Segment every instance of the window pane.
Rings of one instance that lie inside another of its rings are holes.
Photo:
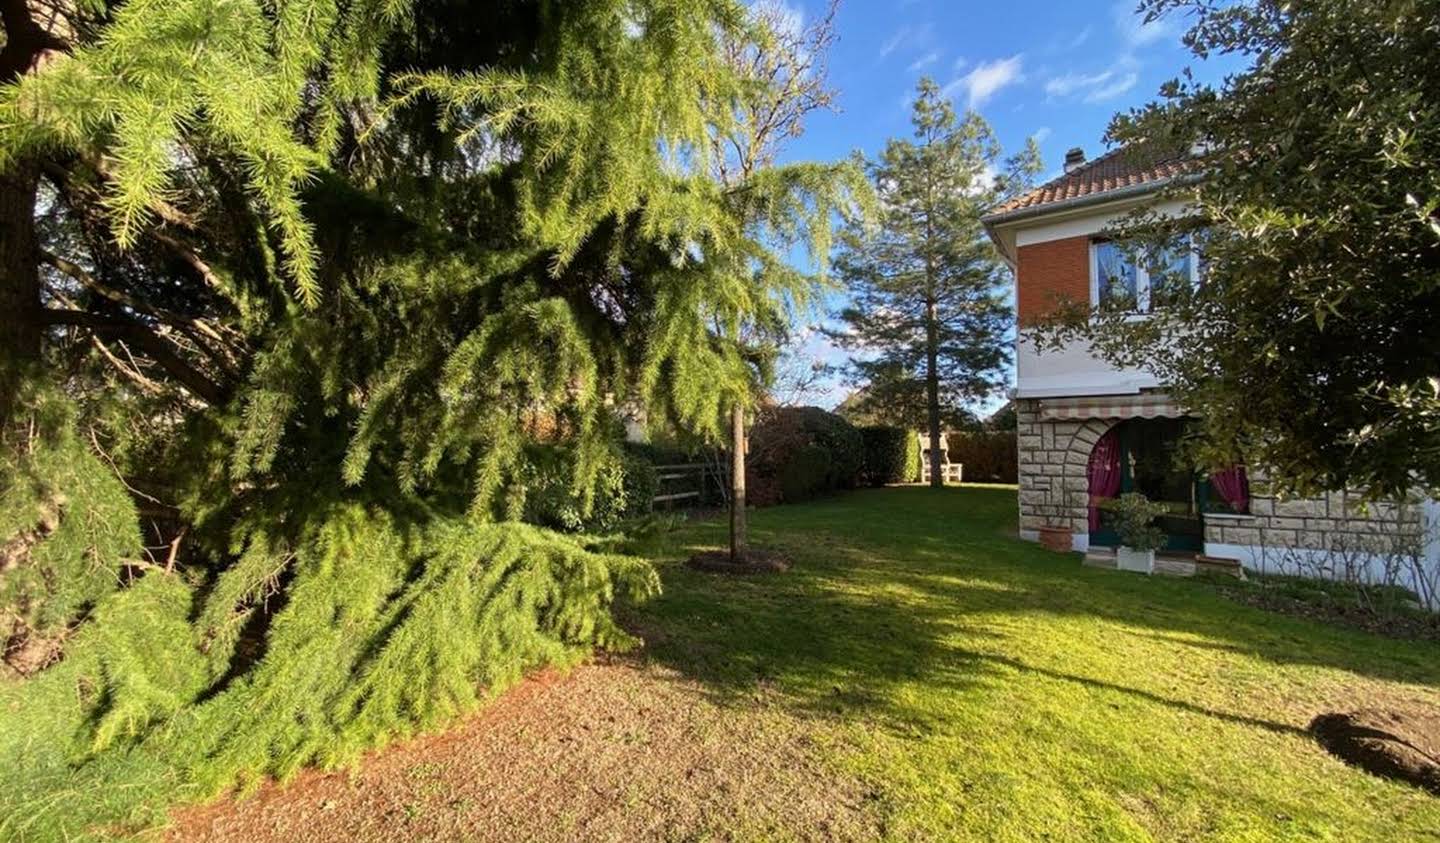
[[[1095,247],[1097,279],[1100,305],[1107,307],[1126,310],[1135,309],[1137,304],[1136,268],[1119,247],[1113,242],[1105,241],[1097,243]]]
[[[1182,242],[1161,250],[1147,268],[1150,285],[1150,305],[1152,309],[1163,306],[1191,287],[1192,283],[1191,263],[1194,257],[1186,237]]]

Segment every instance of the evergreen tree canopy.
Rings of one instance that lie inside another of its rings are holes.
[[[728,187],[710,178],[710,140],[734,121],[736,96],[764,80],[740,80],[720,45],[768,36],[734,0],[545,0],[329,3],[246,0],[139,1],[114,7],[89,2],[47,17],[7,8],[0,92],[0,294],[14,321],[0,336],[4,382],[2,478],[32,478],[0,497],[0,599],[24,598],[33,612],[3,614],[11,643],[73,633],[61,663],[2,693],[5,710],[54,710],[54,736],[0,736],[0,765],[28,771],[24,787],[0,791],[0,812],[67,836],[92,824],[154,816],[164,803],[313,763],[336,764],[387,738],[444,721],[538,664],[569,663],[592,647],[632,643],[608,615],[613,600],[654,593],[655,572],[593,540],[519,524],[538,476],[562,464],[584,512],[618,461],[612,404],[636,399],[683,431],[718,438],[724,409],[749,400],[755,379],[737,328],[791,308],[816,282],[779,257],[796,242],[826,254],[832,214],[850,214],[859,185],[849,164],[772,167]],[[86,787],[121,772],[132,785],[122,796],[85,802]]]
[[[1028,179],[1039,166],[1035,146],[1007,162],[1004,176],[994,177],[1000,151],[988,125],[976,112],[959,117],[937,86],[926,78],[919,83],[913,109],[914,140],[892,139],[869,169],[882,207],[874,231],[853,225],[843,233],[833,271],[849,287],[851,303],[838,314],[844,328],[831,334],[842,347],[859,353],[848,362],[849,377],[863,388],[861,407],[853,408],[875,419],[912,428],[954,426],[974,418],[967,406],[1000,387],[1008,364],[1010,309],[1003,295],[1004,269],[979,220],[983,212]]]
[[[1260,1],[1219,5],[1199,0],[1149,0],[1141,5],[1149,17],[1193,15],[1185,42],[1197,56],[1232,53],[1248,58],[1249,66],[1217,86],[1197,83],[1187,75],[1162,87],[1162,100],[1115,119],[1109,135],[1140,157],[1196,152],[1198,179],[1173,184],[1162,197],[1186,201],[1195,213],[1178,221],[1140,213],[1117,227],[1116,235],[1141,250],[1176,248],[1196,228],[1204,282],[1196,289],[1176,284],[1165,305],[1140,322],[1119,313],[1068,313],[1049,338],[1086,337],[1111,362],[1147,367],[1202,419],[1191,456],[1201,469],[1243,460],[1266,468],[1277,491],[1305,494],[1351,487],[1382,497],[1417,487],[1440,491],[1440,191],[1440,6],[1430,2]]]

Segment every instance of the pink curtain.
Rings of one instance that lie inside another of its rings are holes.
[[[1120,452],[1116,428],[1111,428],[1096,443],[1089,459],[1087,473],[1089,485],[1089,526],[1091,531],[1098,529],[1100,522],[1099,501],[1117,496],[1121,483]]]
[[[1249,495],[1247,475],[1243,466],[1237,465],[1224,470],[1212,472],[1210,478],[1212,486],[1233,510],[1238,513],[1248,512]]]

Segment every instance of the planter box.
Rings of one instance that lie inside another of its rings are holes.
[[[1117,548],[1116,552],[1117,568],[1120,570],[1138,572],[1149,574],[1154,572],[1155,551],[1138,551],[1122,546]]]

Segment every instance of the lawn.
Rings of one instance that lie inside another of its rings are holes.
[[[528,681],[456,728],[372,754],[358,770],[263,787],[258,797],[176,811],[171,839],[484,839],[1307,840],[1440,840],[1440,798],[1348,768],[1322,751],[1304,729],[1321,712],[1400,700],[1440,705],[1440,646],[1402,642],[1272,614],[1227,600],[1205,583],[1096,570],[1016,539],[1014,489],[903,489],[863,491],[818,503],[761,510],[751,520],[755,542],[786,551],[796,564],[785,574],[739,578],[695,572],[680,563],[693,551],[722,544],[723,522],[693,522],[653,536],[636,549],[658,560],[665,586],[663,597],[623,611],[625,623],[647,639],[643,650]]]
[[[1440,839],[1440,799],[1350,768],[1323,753],[1304,728],[1324,711],[1402,700],[1440,705],[1440,646],[1395,641],[1271,614],[1224,600],[1203,583],[1087,569],[1072,555],[1055,554],[1016,539],[1014,490],[891,489],[862,492],[822,503],[761,511],[753,518],[756,541],[785,549],[797,562],[792,572],[768,578],[728,579],[668,566],[665,596],[635,614],[652,631],[647,657],[696,678],[722,700],[745,707],[759,689],[823,733],[826,760],[865,784],[888,836],[898,839],[1057,840],[1354,840]],[[705,524],[684,530],[650,552],[673,559],[694,546],[721,542],[723,525]]]

